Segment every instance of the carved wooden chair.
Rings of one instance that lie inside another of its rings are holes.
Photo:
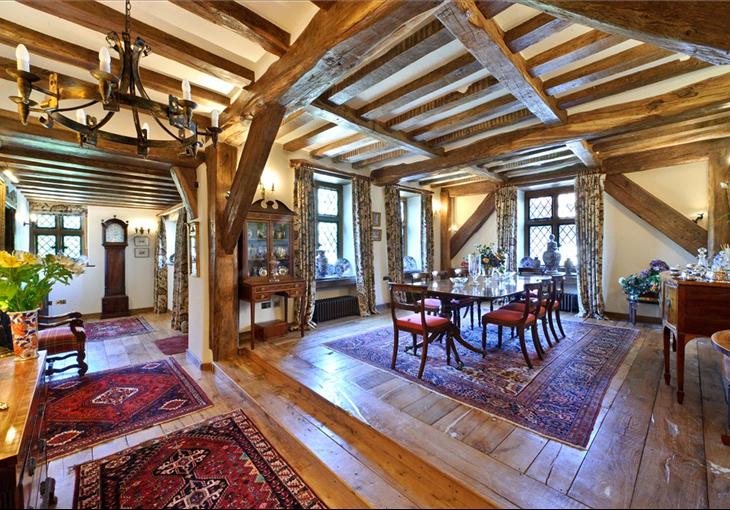
[[[557,342],[561,341],[556,332],[554,322],[556,322],[560,331],[561,338],[565,338],[566,335],[563,328],[561,320],[560,309],[561,303],[564,295],[565,277],[561,275],[552,276],[553,286],[553,293],[552,303],[548,310],[548,316],[551,330]]]
[[[474,308],[475,304],[479,305],[479,310],[481,310],[480,303],[478,303],[477,299],[472,297],[465,297],[463,298],[456,298],[449,301],[449,307],[453,314],[454,323],[460,330],[462,316],[460,315],[462,310],[464,310],[463,319],[469,314],[471,329],[474,329]],[[459,269],[452,269],[448,272],[449,277],[462,276],[468,276],[469,272],[465,269]]]
[[[423,301],[426,313],[433,315],[439,315],[441,308],[441,300],[436,298],[426,296]],[[431,277],[430,273],[424,272],[411,273],[412,283],[427,283],[431,281]],[[416,301],[416,304],[420,304],[421,301]]]
[[[393,323],[393,332],[394,338],[391,368],[395,369],[399,347],[400,332],[405,332],[411,334],[413,343],[412,348],[415,355],[417,351],[417,347],[421,347],[421,359],[417,378],[422,379],[426,363],[429,344],[445,335],[447,344],[447,363],[450,364],[451,350],[455,349],[452,333],[455,327],[449,319],[441,316],[427,314],[424,303],[427,293],[426,289],[415,291],[407,285],[399,284],[390,284],[391,312]],[[408,303],[402,298],[407,291],[418,296],[417,303]],[[398,311],[410,311],[409,315],[398,316]],[[418,337],[423,341],[418,345]]]
[[[85,360],[85,346],[86,336],[83,325],[82,316],[79,312],[72,312],[67,314],[55,316],[39,316],[39,350],[46,350],[48,355],[47,360],[46,376],[73,369],[78,367],[79,376],[84,376],[88,370],[88,366]],[[69,365],[59,369],[54,368],[55,363],[75,356],[77,363],[73,365]]]
[[[548,331],[549,313],[553,307],[555,296],[553,280],[545,280],[540,293],[534,296],[538,298],[539,304],[536,315],[536,319],[542,323],[542,329],[549,347],[553,347]],[[505,309],[519,311],[523,311],[527,303],[524,299],[519,301],[513,302],[503,307]]]
[[[528,367],[533,368],[525,343],[525,329],[530,328],[534,346],[539,358],[543,359],[542,348],[539,341],[537,329],[537,317],[541,303],[541,299],[535,298],[527,298],[523,309],[519,311],[505,307],[486,313],[482,318],[482,350],[486,351],[487,335],[487,325],[492,324],[498,325],[498,345],[501,349],[504,327],[515,328],[519,337],[521,350]],[[525,297],[534,295],[541,296],[544,292],[545,282],[524,285]]]

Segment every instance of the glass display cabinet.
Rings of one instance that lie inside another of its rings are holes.
[[[288,308],[289,298],[302,299],[304,292],[304,280],[294,275],[294,244],[293,225],[295,213],[279,200],[257,200],[250,208],[239,243],[239,298],[251,303],[251,348],[253,349],[256,338],[266,339],[285,334],[291,329],[288,320]],[[255,324],[256,303],[272,300],[276,296],[284,297],[284,318],[262,324]],[[303,336],[303,318],[296,318],[300,331]]]

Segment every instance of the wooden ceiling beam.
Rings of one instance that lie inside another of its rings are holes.
[[[342,138],[318,148],[310,152],[310,157],[317,158],[328,157],[332,158],[338,156],[347,152],[364,146],[372,143],[373,139],[360,133],[358,133]]]
[[[196,171],[189,169],[184,169],[177,167],[171,167],[171,176],[180,197],[181,197],[188,216],[189,221],[198,218],[199,213],[198,208],[198,203],[197,190],[198,186],[196,181],[197,175]]]
[[[409,155],[408,151],[401,149],[396,149],[394,150],[365,159],[352,164],[353,168],[358,168],[356,169],[364,168],[392,159],[401,158],[401,157]]]
[[[579,159],[575,157],[573,157],[551,164],[546,164],[533,167],[512,169],[503,174],[508,182],[512,179],[520,177],[531,176],[542,174],[553,173],[562,170],[566,168],[585,169],[585,167]]]
[[[712,64],[693,58],[682,60],[668,62],[589,87],[583,88],[574,92],[569,92],[558,98],[558,103],[561,107],[566,109],[644,86],[649,85],[684,74],[710,67]]]
[[[362,147],[349,151],[334,158],[336,162],[346,162],[351,163],[360,161],[378,155],[393,151],[393,146],[385,142],[379,141]]]
[[[340,106],[367,89],[391,76],[410,64],[452,41],[451,36],[438,20],[433,20],[397,44],[382,55],[376,58],[325,92],[322,97]]]
[[[565,20],[557,18],[545,13],[539,13],[538,15],[510,29],[504,33],[504,41],[513,53],[517,53],[568,27],[571,23]]]
[[[280,57],[284,55],[289,48],[291,40],[290,34],[286,31],[243,5],[231,0],[198,0],[194,1],[186,0],[170,0],[176,5],[198,16],[219,26],[223,26],[247,39],[254,41],[268,52]]]
[[[489,193],[477,207],[474,212],[459,228],[452,236],[449,244],[450,254],[452,260],[495,211],[496,199],[495,193]],[[449,197],[451,197],[451,189],[449,189]]]
[[[329,9],[318,12],[283,57],[273,63],[257,82],[243,91],[221,117],[222,125],[234,132],[240,129],[241,120],[250,119],[269,105],[278,103],[292,112],[311,103],[331,86],[339,81],[365,58],[377,51],[389,36],[411,28],[413,23],[421,22],[420,17],[438,4],[434,1],[411,2],[400,0],[368,0],[355,2],[335,2]]]
[[[472,182],[465,184],[457,185],[448,187],[450,196],[454,197],[480,195],[495,192],[499,186],[499,184],[488,181],[481,181],[477,182]]]
[[[125,184],[129,184],[136,188],[153,191],[159,191],[163,193],[175,193],[175,188],[174,183],[170,180],[166,182],[156,181],[150,181],[125,177],[121,177],[117,174],[101,174],[97,172],[90,171],[72,170],[66,168],[47,165],[30,164],[10,161],[10,162],[0,159],[6,167],[19,176],[25,175],[42,179],[62,179],[74,182],[94,184],[100,186],[113,185],[117,183]]]
[[[21,40],[31,54],[35,54],[85,70],[91,70],[98,68],[98,50],[91,50],[60,39],[55,38],[9,21],[4,19],[0,19],[0,43],[13,47]],[[179,96],[181,92],[181,81],[151,70],[143,68],[141,72],[144,85],[151,90]],[[218,107],[227,106],[231,100],[226,96],[196,85],[191,85],[191,92],[195,100],[207,104],[213,104]],[[112,58],[112,71],[119,75],[120,64],[118,58]]]
[[[318,98],[308,107],[313,114],[323,119],[336,124],[344,128],[359,132],[369,137],[401,147],[413,153],[430,157],[443,155],[443,149],[433,148],[426,143],[412,139],[409,135],[389,129],[379,122],[360,118],[355,111],[343,105],[336,105]]]
[[[589,142],[584,139],[568,140],[565,145],[587,168],[595,168],[599,166],[601,161],[600,158],[594,149],[590,142]]]
[[[602,164],[602,171],[608,174],[613,174],[642,171],[694,162],[707,159],[709,154],[715,151],[730,148],[730,136],[725,138],[689,143],[685,143],[663,148],[636,152],[619,156],[607,157]]]
[[[315,145],[323,143],[328,138],[327,133],[331,130],[337,128],[337,124],[328,121],[327,123],[301,136],[287,142],[283,146],[284,150],[291,152],[294,152]]]
[[[277,134],[277,141],[296,130],[313,121],[314,117],[303,108],[287,116],[284,120]]]
[[[419,140],[426,140],[435,138],[454,131],[471,123],[476,123],[481,122],[508,114],[519,110],[523,108],[522,102],[517,101],[510,93],[503,96],[458,113],[411,131],[407,134]]]
[[[664,49],[642,44],[580,67],[563,74],[554,77],[544,82],[545,90],[552,95],[558,95],[592,82],[671,56],[672,53]]]
[[[396,116],[388,120],[385,125],[390,128],[406,131],[420,123],[430,118],[461,106],[465,104],[474,102],[504,89],[494,77],[488,75],[488,77],[478,80],[470,84],[464,92],[458,91],[454,91],[412,109]]]
[[[629,1],[613,2],[582,0],[577,1],[555,0],[517,0],[518,2],[569,21],[587,26],[606,32],[641,41],[676,52],[686,54],[714,64],[730,64],[730,40],[727,36],[727,25],[726,20],[730,18],[730,3],[707,1],[686,2],[666,1]]]
[[[61,189],[32,185],[18,185],[18,187],[25,196],[30,199],[37,197],[41,197],[52,198],[56,201],[63,202],[95,200],[106,201],[106,205],[114,205],[118,202],[129,204],[134,204],[134,206],[148,206],[158,208],[162,208],[179,202],[179,197],[176,199],[165,199],[161,197],[157,197],[139,198],[134,195],[126,195],[116,192],[110,191],[106,192],[87,190],[75,190]]]
[[[225,81],[239,84],[255,81],[255,74],[252,70],[169,34],[164,31],[136,19],[132,19],[133,38],[139,34],[155,53]],[[124,26],[124,14],[108,6],[94,0],[59,0],[51,2],[43,0],[18,0],[23,4],[46,13],[106,35],[113,30],[120,34]]]
[[[469,54],[465,54],[454,59],[440,67],[410,82],[405,84],[359,108],[357,112],[359,116],[369,119],[374,119],[388,115],[390,111],[404,106],[428,94],[433,93],[482,70],[482,66]]]
[[[621,174],[607,175],[604,186],[605,192],[618,201],[619,203],[665,235],[688,252],[695,255],[698,248],[707,247],[708,232],[693,221],[653,195],[640,186]]]
[[[443,157],[414,163],[398,165],[376,170],[372,174],[373,182],[377,184],[395,183],[406,177],[478,163],[504,153],[555,143],[564,143],[577,137],[585,138],[589,140],[610,134],[650,127],[727,110],[730,106],[727,97],[727,91],[730,86],[730,76],[721,75],[661,95],[571,115],[565,125],[531,127],[502,134],[449,152]]]
[[[432,139],[429,141],[433,146],[442,147],[448,144],[472,137],[481,134],[515,125],[528,119],[535,119],[530,111],[526,109],[522,109],[502,116],[483,121]]]
[[[480,11],[486,18],[490,19],[498,15],[513,5],[511,1],[497,0],[476,0],[475,3],[477,7]]]
[[[66,190],[70,195],[77,191],[94,193],[99,192],[127,194],[146,200],[152,198],[166,200],[179,201],[180,197],[175,188],[170,191],[159,189],[146,189],[142,186],[105,183],[80,181],[60,176],[54,177],[42,174],[33,174],[19,170],[16,174],[20,180],[19,186],[43,188],[50,190]]]
[[[531,75],[537,77],[556,70],[573,62],[594,54],[625,41],[624,38],[608,33],[592,30],[558,45],[548,49],[528,59],[526,64]]]
[[[435,14],[453,35],[461,41],[478,62],[533,113],[538,118],[545,124],[563,123],[566,118],[565,112],[559,109],[554,99],[546,94],[541,81],[528,73],[524,59],[518,54],[511,51],[505,43],[501,29],[493,20],[485,18],[477,8],[472,0],[450,0],[441,6]]]

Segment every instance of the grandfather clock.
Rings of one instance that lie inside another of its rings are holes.
[[[125,252],[128,244],[127,233],[128,223],[115,217],[102,222],[102,244],[105,249],[105,293],[102,299],[102,318],[109,318],[129,315],[129,304],[125,289]]]

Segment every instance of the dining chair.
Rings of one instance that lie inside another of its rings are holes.
[[[453,337],[454,325],[448,318],[437,315],[428,315],[423,304],[427,294],[427,289],[415,290],[410,286],[402,284],[390,284],[391,311],[394,339],[391,369],[395,369],[399,347],[400,331],[410,333],[413,340],[413,351],[415,355],[418,347],[417,337],[421,337],[421,359],[417,377],[421,379],[423,375],[427,358],[429,344],[438,338],[446,335],[447,364],[450,364],[451,356],[451,350],[455,348]],[[420,303],[408,303],[402,299],[406,292],[410,292],[418,296]],[[411,311],[408,315],[398,317],[398,311]]]
[[[535,297],[539,297],[539,308],[537,308],[536,319],[541,322],[544,335],[549,347],[553,347],[548,330],[549,315],[548,314],[553,305],[554,293],[554,281],[551,279],[543,281],[543,287]],[[520,312],[523,311],[528,302],[521,300],[507,304],[503,308]]]
[[[470,323],[471,329],[474,329],[474,307],[477,303],[477,299],[472,297],[462,297],[449,300],[449,306],[453,314],[454,322],[457,328],[461,329],[461,311],[464,310],[463,319],[468,315],[470,316]],[[449,271],[449,277],[462,276],[467,276],[470,274],[467,270],[459,268],[454,268]]]
[[[555,330],[553,318],[555,318],[562,338],[566,337],[561,321],[560,308],[564,294],[565,278],[563,275],[552,275],[553,287],[553,295],[552,304],[548,310],[548,316],[551,329],[556,341],[559,342],[560,340]]]
[[[424,306],[428,314],[437,315],[441,312],[441,300],[436,298],[430,297],[427,296],[423,300]],[[426,272],[417,272],[411,274],[413,283],[429,283],[431,280],[431,274]],[[415,299],[416,304],[420,304],[422,302]],[[409,293],[413,296],[412,292]]]
[[[528,354],[525,341],[525,330],[530,327],[534,347],[539,358],[543,359],[542,349],[539,340],[537,329],[537,316],[542,300],[538,298],[528,298],[533,295],[541,296],[545,285],[544,282],[525,284],[524,295],[528,297],[525,302],[525,306],[522,311],[512,310],[505,307],[486,313],[482,318],[482,350],[486,352],[487,334],[487,326],[492,323],[498,326],[498,348],[502,346],[503,327],[515,328],[518,333],[521,350],[528,367],[532,370],[533,366]]]

